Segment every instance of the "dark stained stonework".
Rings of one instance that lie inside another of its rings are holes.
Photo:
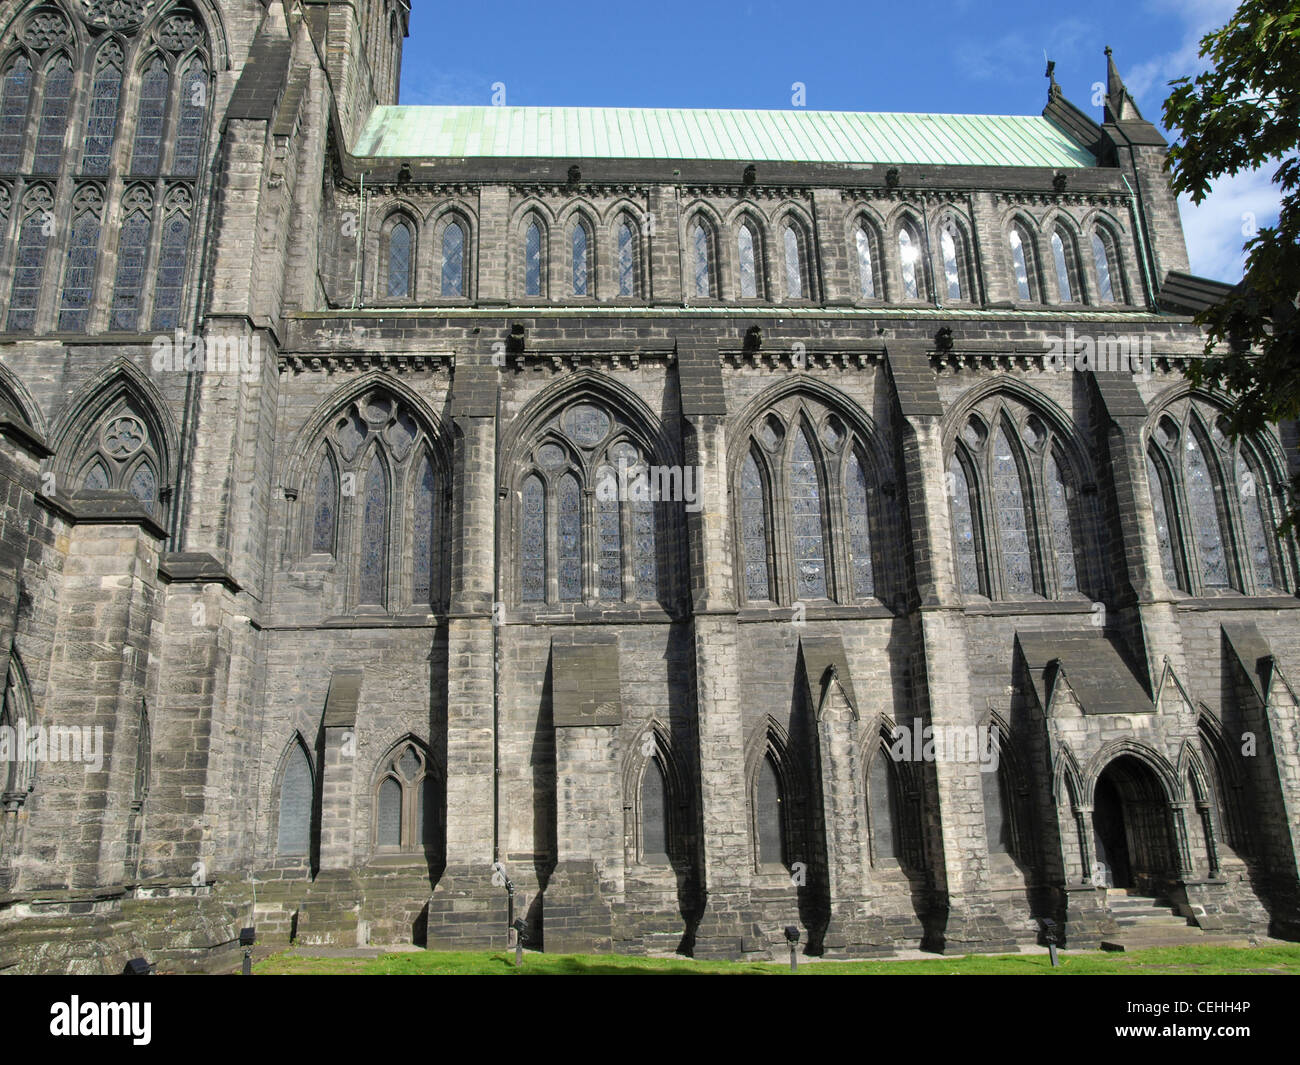
[[[1296,548],[1268,528],[1295,460],[1293,424],[1240,448],[1220,436],[1215,396],[1191,396],[1183,372],[1204,343],[1190,316],[1227,287],[1190,275],[1177,207],[1161,169],[1164,147],[1110,65],[1105,113],[1090,117],[1051,86],[1040,134],[1068,140],[1068,161],[959,162],[354,155],[377,107],[395,103],[407,8],[397,1],[158,3],[121,37],[125,74],[108,173],[79,180],[87,93],[73,95],[61,176],[33,172],[38,113],[29,105],[17,166],[0,170],[0,655],[7,727],[103,730],[99,764],[46,760],[0,766],[0,970],[114,972],[137,954],[174,971],[234,965],[239,928],[256,924],[260,943],[503,947],[508,921],[503,862],[532,947],[779,958],[791,923],[813,953],[862,957],[908,948],[989,952],[1035,941],[1048,917],[1078,946],[1115,935],[1112,884],[1158,898],[1203,931],[1300,937],[1300,610]],[[163,119],[164,156],[200,136],[198,173],[133,173],[146,63],[164,19],[188,15],[158,40],[177,93],[184,64],[201,61],[198,126]],[[893,760],[900,728],[968,739],[996,735],[997,773],[968,758]],[[69,236],[86,213],[100,220],[83,327],[62,315]],[[24,224],[53,218],[30,322],[11,320]],[[32,13],[58,3],[0,2],[0,83]],[[86,82],[106,32],[70,5],[77,76]],[[1052,345],[1070,332],[1103,360],[1063,367]],[[122,225],[133,210],[149,221],[143,252],[131,252]],[[711,266],[697,295],[694,223],[702,220]],[[737,237],[743,224],[755,235],[754,296]],[[1023,292],[1008,233],[1029,234]],[[915,299],[898,240],[915,239]]]

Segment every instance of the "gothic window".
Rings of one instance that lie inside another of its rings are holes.
[[[739,228],[737,236],[739,294],[741,299],[757,299],[759,292],[759,252],[760,242],[749,222],[744,222]]]
[[[744,563],[743,590],[746,601],[791,603],[825,599],[845,603],[881,596],[873,531],[879,519],[880,491],[867,457],[870,451],[865,438],[848,427],[842,418],[813,397],[795,394],[782,399],[751,426],[746,452],[735,474],[737,546]],[[771,512],[776,500],[782,503],[775,515]]]
[[[1216,479],[1212,473],[1196,431],[1194,427],[1185,436],[1183,452],[1183,478],[1186,487],[1191,528],[1200,564],[1200,578],[1205,588],[1223,588],[1228,586],[1229,579],[1223,532],[1216,497]]]
[[[26,56],[20,55],[13,60],[0,83],[0,172],[15,172],[22,168],[24,137],[32,80],[32,66]]]
[[[877,298],[877,287],[873,236],[869,231],[866,222],[861,222],[854,228],[854,238],[857,259],[860,295],[864,300]]]
[[[167,102],[170,92],[170,75],[165,61],[158,55],[150,60],[141,80],[135,136],[130,172],[135,175],[155,175],[161,170],[161,151]]]
[[[440,838],[439,810],[440,800],[436,779],[427,753],[420,744],[409,741],[401,745],[384,760],[376,790],[375,813],[375,848],[377,852],[402,853],[431,853],[437,849]]]
[[[47,245],[53,217],[47,210],[42,209],[28,215],[23,221],[19,236],[7,324],[10,331],[29,331],[33,330],[42,283]]]
[[[177,111],[175,148],[171,170],[178,177],[196,177],[199,172],[200,161],[203,151],[203,139],[208,100],[208,73],[202,60],[196,55],[185,69],[179,81],[179,94]]]
[[[1169,484],[1161,470],[1162,461],[1154,457],[1154,443],[1146,458],[1148,480],[1157,540],[1165,579],[1171,586],[1186,590],[1181,570],[1176,561],[1174,551],[1174,531],[1170,524]]]
[[[940,248],[943,265],[945,290],[949,300],[960,301],[969,301],[972,297],[972,289],[970,281],[965,239],[956,222],[950,219],[940,228]]]
[[[63,331],[84,331],[86,327],[94,278],[100,232],[100,218],[93,210],[87,209],[76,216],[72,225],[63,280],[58,328]]]
[[[190,218],[182,210],[172,210],[164,218],[154,294],[152,329],[160,331],[172,330],[180,324],[180,320],[190,232]]]
[[[1026,227],[1017,221],[1012,224],[1008,236],[1011,255],[1013,274],[1017,289],[1017,296],[1021,301],[1038,302],[1037,275],[1033,239]]]
[[[1078,462],[1066,441],[1042,419],[1016,400],[994,396],[981,401],[961,425],[952,446],[948,474],[955,566],[958,585],[964,595],[982,594],[994,599],[1072,598],[1095,586],[1099,579],[1087,561],[1086,546],[1096,537],[1084,534],[1097,522],[1091,505],[1081,496]]]
[[[714,273],[713,239],[704,222],[698,217],[689,229],[689,244],[691,252],[691,274],[693,282],[693,295],[698,298],[708,298],[713,296],[715,288]]]
[[[1096,226],[1091,234],[1094,261],[1097,277],[1097,290],[1099,303],[1118,303],[1119,281],[1116,271],[1117,260],[1114,253],[1114,242],[1108,230],[1101,226]]]
[[[71,62],[66,55],[59,54],[46,66],[41,92],[41,111],[36,140],[33,172],[37,174],[55,174],[59,172],[71,101],[73,74]]]
[[[987,843],[991,855],[1014,853],[1013,823],[1009,813],[1009,806],[1006,800],[1004,775],[1000,768],[990,772],[980,772]]]
[[[1276,542],[1268,507],[1267,489],[1268,481],[1259,475],[1258,470],[1239,447],[1236,457],[1234,490],[1240,502],[1245,534],[1245,548],[1254,572],[1256,588],[1261,591],[1274,590],[1275,582],[1270,541]]]
[[[543,279],[544,275],[543,264],[543,231],[537,219],[531,219],[526,226],[524,241],[524,293],[528,296],[541,296],[543,291]]]
[[[616,261],[618,280],[618,293],[620,297],[632,297],[636,295],[636,264],[637,254],[635,233],[631,225],[625,220],[618,225],[616,233]]]
[[[1051,237],[1051,247],[1060,303],[1069,303],[1082,299],[1082,293],[1076,286],[1077,268],[1073,239],[1058,226],[1053,231]]]
[[[433,604],[435,555],[434,522],[436,502],[436,479],[432,458],[426,454],[417,473],[414,496],[412,565],[413,579],[413,598],[416,605]]]
[[[312,487],[312,517],[311,550],[315,553],[333,554],[335,550],[339,493],[337,472],[331,455],[326,450],[320,457]]]
[[[91,175],[107,174],[113,150],[122,78],[122,51],[115,42],[109,41],[100,51],[96,61],[83,145],[82,172]]]
[[[806,242],[801,229],[794,223],[789,223],[783,229],[782,237],[783,243],[785,283],[787,298],[794,300],[804,299],[810,296],[808,280],[808,257],[805,251]]]
[[[376,455],[372,460],[364,484],[362,500],[363,505],[359,601],[362,605],[383,606],[386,600],[388,561],[388,480],[382,461]]]
[[[16,649],[11,645],[9,662],[0,709],[0,724],[14,730],[25,724],[29,729],[35,722],[30,690]],[[15,756],[8,759],[0,773],[6,800],[22,804],[32,786],[32,776],[37,762],[24,756],[20,748],[14,752]]]
[[[882,749],[877,755],[868,776],[868,814],[870,847],[873,864],[898,860],[902,857],[897,788],[893,766],[888,753]]]
[[[133,210],[122,223],[119,235],[117,264],[110,329],[117,331],[135,332],[140,326],[141,300],[150,234],[150,220],[145,208]]]
[[[544,426],[539,441],[531,450],[519,489],[519,599],[523,603],[652,602],[659,599],[659,527],[664,509],[681,503],[673,489],[681,481],[670,478],[667,495],[656,478],[646,450],[628,427],[595,404],[584,401],[573,404]]]
[[[442,240],[441,296],[446,297],[460,297],[464,295],[465,231],[458,222],[450,221],[443,230]]]
[[[414,261],[412,227],[400,219],[392,224],[388,234],[386,265],[387,272],[386,292],[388,299],[410,299],[412,288],[412,269]]]
[[[908,220],[900,226],[898,233],[898,247],[903,287],[904,299],[915,300],[924,298],[924,276],[923,245],[916,230]]]
[[[129,397],[122,396],[108,406],[104,414],[90,424],[74,446],[71,465],[72,490],[124,491],[134,495],[150,512],[159,513],[160,479],[164,471],[157,432],[150,427],[150,421]]]
[[[573,296],[584,297],[590,295],[590,275],[589,262],[590,234],[585,223],[580,221],[574,224],[571,234],[571,292]]]
[[[753,802],[756,833],[757,864],[761,868],[788,865],[787,833],[784,789],[773,758],[769,752],[759,764]]]
[[[312,818],[314,802],[314,775],[310,761],[300,742],[296,740],[290,743],[282,770],[278,803],[277,855],[288,857],[307,856],[310,851]]]
[[[669,793],[664,772],[657,757],[651,757],[647,762],[642,775],[640,801],[641,850],[640,859],[643,864],[668,865],[670,860],[669,840],[670,822]]]

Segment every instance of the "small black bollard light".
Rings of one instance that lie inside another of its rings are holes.
[[[524,945],[526,941],[526,924],[523,918],[519,918],[514,921],[512,927],[515,933],[515,964],[517,968],[522,966]]]
[[[241,974],[247,976],[252,974],[251,949],[255,944],[255,928],[251,926],[240,929],[239,944],[244,949]]]
[[[1057,952],[1059,941],[1059,928],[1056,922],[1049,918],[1042,918],[1043,936],[1049,950],[1050,962],[1052,967],[1059,967],[1059,962]]]
[[[789,945],[790,955],[790,967],[792,973],[797,972],[798,963],[797,958],[797,949],[800,937],[799,927],[791,925],[784,928],[784,936]]]
[[[123,970],[123,975],[154,975],[154,967],[142,957],[137,957],[127,961]]]

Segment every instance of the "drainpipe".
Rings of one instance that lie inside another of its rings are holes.
[[[359,299],[361,274],[362,238],[364,226],[364,170],[361,170],[360,177],[357,228],[355,253],[354,286],[351,309],[357,309]]]
[[[1148,269],[1147,248],[1145,238],[1145,217],[1141,210],[1141,204],[1122,171],[1120,175],[1128,191],[1130,199],[1130,209],[1134,219],[1134,228],[1138,243],[1138,257],[1147,304],[1149,308],[1155,305],[1154,292]],[[1130,145],[1130,156],[1132,150]]]

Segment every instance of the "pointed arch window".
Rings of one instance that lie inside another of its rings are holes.
[[[906,221],[900,228],[898,234],[898,248],[903,286],[904,299],[914,300],[924,298],[924,275],[922,245],[916,230]]]
[[[790,519],[793,536],[796,592],[800,600],[827,598],[826,557],[823,535],[823,495],[815,461],[805,428],[798,429],[789,465]]]
[[[122,82],[122,52],[115,42],[110,41],[101,49],[95,66],[83,145],[82,172],[89,175],[107,175],[113,151]]]
[[[742,542],[746,599],[752,601],[767,600],[771,598],[770,590],[766,495],[763,482],[755,456],[752,452],[746,457],[741,476],[742,495],[741,502]]]
[[[868,815],[870,844],[873,863],[896,861],[902,857],[901,838],[895,774],[891,760],[887,752],[883,750],[877,754],[868,777]]]
[[[996,438],[993,465],[993,489],[996,515],[995,524],[999,531],[1000,560],[1004,593],[1017,596],[1032,594],[1035,590],[1033,555],[1030,542],[1031,518],[1027,510],[1025,489],[1016,455],[1004,426],[999,426]]]
[[[112,330],[133,332],[140,328],[142,294],[150,234],[150,219],[144,210],[135,210],[130,213],[122,224],[119,235],[117,264],[111,320]]]
[[[339,490],[337,471],[329,453],[325,450],[318,463],[313,487],[311,549],[314,553],[334,554],[336,548]]]
[[[1176,561],[1174,550],[1174,530],[1170,524],[1169,485],[1161,470],[1161,462],[1149,452],[1146,459],[1148,480],[1157,540],[1165,579],[1171,586],[1186,590],[1181,570]]]
[[[435,561],[434,527],[436,500],[436,478],[431,457],[425,454],[417,473],[413,503],[412,569],[413,600],[418,605],[433,604]]]
[[[1207,589],[1229,587],[1229,578],[1224,536],[1216,497],[1216,479],[1212,473],[1196,429],[1185,434],[1183,453],[1183,475],[1187,493],[1190,522],[1200,564],[1200,580]]]
[[[947,296],[951,300],[959,301],[966,298],[963,282],[962,240],[954,225],[949,225],[942,228],[940,236],[940,244]]]
[[[525,296],[541,296],[543,280],[543,248],[542,231],[538,222],[534,219],[529,221],[525,231],[524,250],[524,279]]]
[[[164,218],[155,286],[152,328],[161,331],[175,329],[180,323],[181,309],[187,261],[191,219],[183,211],[173,210]]]
[[[170,95],[170,75],[165,61],[159,56],[155,56],[149,62],[141,79],[136,128],[130,171],[135,175],[155,175],[161,170],[161,152],[167,102]]]
[[[41,110],[32,169],[35,174],[56,174],[60,170],[73,86],[73,72],[71,62],[67,56],[60,54],[53,59],[45,69],[41,92]]]
[[[525,481],[522,492],[521,567],[522,601],[527,602],[544,602],[546,598],[546,525],[545,492],[540,477],[532,475]]]
[[[572,258],[571,287],[572,295],[582,297],[589,295],[589,258],[590,236],[585,223],[579,221],[574,225],[571,236],[571,250]]]
[[[786,293],[789,299],[805,299],[804,260],[801,246],[802,242],[801,237],[793,225],[787,225],[783,231],[783,241]]]
[[[202,59],[196,56],[185,69],[179,81],[178,116],[176,124],[176,138],[172,168],[172,172],[179,177],[196,177],[199,171],[203,148],[204,130],[208,108],[208,73]]]
[[[375,850],[381,852],[434,853],[440,846],[440,797],[438,783],[427,753],[419,744],[408,742],[389,755],[383,762],[375,799]]]
[[[582,600],[582,531],[581,494],[576,477],[566,473],[560,480],[557,496],[558,576],[559,597],[562,602],[573,602]]]
[[[1097,290],[1099,303],[1117,303],[1118,280],[1115,270],[1116,260],[1113,251],[1113,242],[1106,230],[1099,226],[1093,229],[1091,240],[1098,285]]]
[[[1008,236],[1013,273],[1017,289],[1017,296],[1022,302],[1038,302],[1036,268],[1034,259],[1032,238],[1023,225],[1016,221],[1011,227]],[[945,257],[949,254],[945,248]]]
[[[956,565],[959,588],[965,594],[981,594],[984,590],[981,579],[981,568],[979,564],[979,550],[975,535],[974,508],[965,464],[955,453],[949,463],[950,498],[953,522],[953,532],[956,550]]]
[[[868,502],[868,480],[859,454],[854,449],[850,454],[845,480],[845,495],[848,520],[848,542],[851,573],[854,597],[868,598],[874,595],[874,584]]]
[[[19,235],[7,324],[10,331],[32,331],[35,325],[36,311],[42,286],[49,233],[53,219],[52,214],[43,210],[29,214],[23,222]]]
[[[1057,455],[1052,453],[1047,460],[1046,494],[1052,545],[1052,557],[1056,562],[1058,580],[1061,591],[1074,592],[1078,590],[1078,585],[1073,528],[1074,524],[1071,513],[1074,490],[1063,471],[1063,466]]]
[[[293,742],[288,750],[281,778],[278,805],[277,855],[288,857],[306,856],[310,853],[312,816],[314,803],[314,776],[308,756],[299,742]]]
[[[657,757],[651,757],[647,762],[642,775],[640,797],[641,854],[640,859],[643,864],[666,865],[670,863],[670,822],[669,793],[664,772]]]
[[[693,295],[698,298],[710,298],[714,292],[712,241],[711,235],[700,220],[696,218],[690,230],[690,244],[692,256]]]
[[[864,299],[876,299],[876,272],[874,263],[873,240],[864,222],[855,227],[854,235],[858,269],[860,296]]]
[[[597,509],[598,597],[603,600],[617,601],[623,598],[622,566],[623,562],[622,529],[620,506],[616,491],[598,492]],[[617,473],[610,466],[602,466],[597,475],[598,485],[617,485]]]
[[[759,240],[749,222],[743,222],[739,228],[737,235],[739,293],[741,299],[758,299],[760,281]]]
[[[1051,246],[1058,290],[1059,302],[1064,303],[1074,302],[1077,298],[1073,278],[1077,274],[1074,262],[1074,249],[1073,240],[1058,227],[1053,230],[1051,237]]]
[[[381,460],[376,454],[372,459],[363,490],[363,514],[361,536],[361,555],[359,601],[362,605],[385,606],[388,571],[388,547],[389,495],[387,475]]]
[[[618,291],[620,297],[632,297],[636,295],[636,244],[634,232],[630,224],[625,220],[618,225],[616,237],[616,257],[618,277]]]
[[[1006,784],[1004,771],[1000,768],[991,772],[980,772],[981,780],[986,836],[990,855],[1006,854],[1013,855],[1015,851],[1013,822],[1010,813],[1010,805],[1006,800]]]
[[[388,235],[386,292],[389,299],[409,299],[411,294],[411,277],[413,261],[413,236],[411,226],[401,219],[392,224]]]
[[[443,229],[442,240],[441,296],[446,297],[462,297],[464,292],[465,232],[459,222],[451,221]]]
[[[0,172],[15,172],[21,169],[23,159],[24,137],[32,83],[32,66],[26,55],[18,55],[10,64],[0,83]]]
[[[72,225],[64,274],[58,328],[62,331],[84,331],[86,327],[94,278],[100,232],[99,215],[87,209],[76,216]]]
[[[1277,543],[1276,535],[1271,535],[1272,525],[1268,504],[1268,481],[1260,475],[1259,469],[1239,447],[1235,461],[1235,490],[1239,499],[1245,532],[1245,548],[1254,572],[1256,588],[1261,591],[1272,591],[1276,586],[1270,542]]]
[[[756,858],[759,867],[788,866],[788,838],[785,807],[786,799],[780,776],[771,754],[765,755],[759,764],[754,794]]]
[[[125,491],[135,496],[150,511],[158,515],[160,500],[160,479],[164,471],[157,431],[150,428],[150,422],[129,396],[124,396],[109,405],[101,416],[83,430],[71,459],[70,480],[76,490]]]

